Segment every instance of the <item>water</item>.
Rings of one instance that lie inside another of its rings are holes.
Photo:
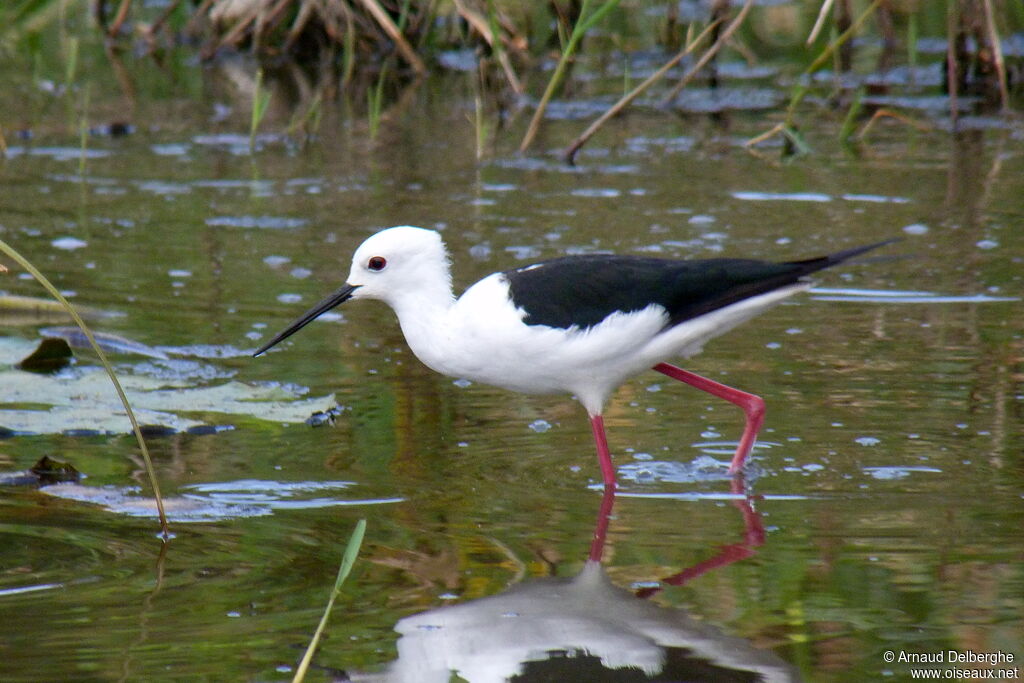
[[[544,129],[535,155],[517,157],[518,120],[478,162],[469,98],[456,82],[415,91],[370,144],[360,122],[328,110],[319,138],[304,149],[268,132],[250,155],[245,110],[219,120],[226,92],[139,104],[132,135],[89,138],[83,174],[76,134],[40,125],[36,141],[17,144],[0,168],[0,236],[37,264],[75,303],[110,315],[92,319],[97,328],[164,352],[174,361],[115,355],[118,369],[176,397],[151,406],[212,430],[170,430],[149,440],[164,493],[171,502],[174,538],[164,549],[140,496],[147,486],[132,437],[100,430],[42,432],[0,440],[0,467],[24,471],[44,454],[70,463],[87,476],[73,489],[0,488],[1,679],[6,680],[288,680],[319,618],[355,521],[368,519],[367,541],[334,610],[311,680],[367,674],[366,680],[427,680],[416,646],[435,653],[438,681],[456,667],[468,681],[471,662],[457,645],[476,635],[505,673],[596,681],[601,662],[683,673],[694,634],[737,655],[719,668],[771,667],[791,678],[816,681],[907,680],[909,664],[885,661],[884,652],[1024,652],[1022,357],[1024,318],[1021,314],[1024,165],[1019,129],[977,129],[958,135],[878,126],[859,158],[837,148],[831,124],[806,130],[816,154],[781,166],[746,152],[741,143],[764,129],[764,118],[737,116],[718,128],[703,120],[629,116],[598,137],[569,168],[552,156],[582,125],[567,114]],[[684,257],[799,258],[902,235],[873,262],[822,274],[819,287],[712,343],[688,368],[763,395],[769,411],[745,493],[734,491],[722,470],[743,424],[735,408],[653,375],[639,377],[621,389],[605,416],[623,487],[607,531],[602,582],[584,569],[602,500],[589,429],[583,410],[568,397],[526,397],[434,375],[412,356],[383,304],[354,303],[258,360],[246,353],[342,282],[353,247],[379,228],[404,222],[440,229],[452,250],[458,289],[490,272],[565,253],[618,252]],[[327,416],[318,402],[290,418],[238,407],[255,400],[293,402],[331,397],[341,409]],[[30,349],[40,328],[64,323],[4,317],[4,334]],[[427,637],[463,615],[474,625],[443,653]],[[573,639],[539,638],[535,619],[576,619]],[[0,284],[10,295],[43,296],[43,290],[12,267]],[[576,604],[545,598],[576,581],[598,596]],[[13,400],[0,386],[0,410],[49,410],[32,398]],[[659,636],[626,617],[634,606],[660,628]],[[545,650],[574,652],[589,643],[589,655],[543,661]],[[96,366],[89,352],[79,351],[78,374]],[[233,397],[197,402],[230,384]],[[93,95],[103,111],[116,111],[117,100]],[[172,126],[163,109],[183,113]]]

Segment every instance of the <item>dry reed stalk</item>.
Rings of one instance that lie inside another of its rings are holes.
[[[427,73],[426,65],[405,38],[401,31],[385,10],[381,6],[377,0],[359,0],[375,20],[395,43],[400,53],[418,75],[422,76]]]
[[[566,150],[563,156],[568,163],[573,164],[576,153],[607,121],[616,116],[652,85],[663,77],[667,72],[678,64],[685,56],[689,54],[721,23],[722,19],[718,19],[705,28],[699,35],[682,50],[632,91],[624,96],[589,126]]]
[[[947,88],[949,99],[950,120],[953,129],[956,129],[958,118],[958,97],[959,79],[958,75],[959,67],[956,53],[957,15],[955,3],[950,3],[947,14],[947,45],[946,62]]]
[[[864,140],[877,121],[882,118],[891,118],[914,128],[920,131],[925,132],[932,130],[931,126],[923,122],[914,119],[897,111],[882,108],[875,111],[868,121],[854,139],[858,142]]]
[[[825,0],[822,4],[812,29],[809,34],[805,44],[810,47],[816,40],[822,29],[835,0]]]
[[[995,22],[994,14],[991,0],[983,0],[986,28],[993,53],[993,60],[996,71],[1002,109],[1005,111],[1009,109],[1010,104],[1006,68],[1000,40]]]
[[[753,0],[747,0],[735,18],[723,32],[712,46],[669,92],[661,101],[660,106],[667,106],[679,93],[721,49],[729,40],[732,35],[739,27],[753,5]]]
[[[174,0],[160,15],[153,23],[145,29],[145,33],[149,40],[152,41],[155,35],[162,27],[173,13],[180,5],[183,0]]]
[[[187,35],[195,35],[197,31],[197,25],[201,17],[207,16],[208,10],[216,0],[204,0],[193,12],[189,20],[186,24],[184,30]]]
[[[501,36],[495,36],[488,22],[483,16],[467,7],[464,0],[453,0],[456,10],[484,39],[490,45],[500,64],[513,91],[518,95],[522,95],[525,90],[512,65],[507,52],[501,46],[505,42]],[[513,47],[512,41],[507,41]]]
[[[539,130],[546,109],[555,91],[561,83],[570,61],[573,57],[580,42],[589,28],[599,21],[609,12],[618,5],[619,0],[605,0],[601,6],[590,15],[585,15],[590,0],[583,0],[578,16],[558,62],[545,90],[535,110],[519,148],[520,153],[524,153],[528,149]]]
[[[121,28],[127,17],[132,0],[122,0],[114,19],[107,31],[109,37],[113,38],[117,36]]]

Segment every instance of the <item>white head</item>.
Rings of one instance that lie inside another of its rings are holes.
[[[394,307],[414,292],[441,288],[450,295],[451,285],[449,257],[441,236],[436,231],[410,226],[400,226],[383,230],[366,239],[354,253],[347,284],[354,288],[351,298],[371,298],[385,301]]]
[[[296,332],[320,315],[351,298],[370,298],[385,301],[397,311],[400,307],[414,305],[425,300],[450,301],[452,297],[449,259],[444,243],[436,231],[409,226],[401,226],[383,230],[366,239],[355,252],[346,284],[322,300],[255,352],[257,356]]]

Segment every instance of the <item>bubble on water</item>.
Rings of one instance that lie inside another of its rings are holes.
[[[894,480],[906,478],[912,473],[916,472],[941,473],[942,470],[936,468],[920,466],[905,467],[893,466],[879,466],[877,467],[864,467],[863,471],[874,479],[881,480]],[[862,488],[866,486],[861,485]]]
[[[917,223],[904,226],[902,230],[907,234],[914,235],[921,235],[925,234],[929,231],[929,227],[923,224]]]
[[[218,216],[207,218],[205,222],[209,227],[223,227],[269,229],[288,229],[301,227],[308,224],[307,219],[264,215],[258,216],[244,215],[242,216]]]
[[[996,248],[1000,245],[998,242],[993,240],[985,239],[986,240],[981,240],[976,243],[977,247],[984,250],[988,250]]]
[[[83,248],[89,244],[86,241],[72,237],[62,237],[54,240],[50,243],[53,247],[64,250],[73,250]]]
[[[855,442],[863,446],[874,446],[880,443],[880,439],[873,437],[867,436],[863,436],[854,439]]]
[[[619,190],[611,188],[581,188],[571,191],[572,196],[590,198],[614,198],[619,197],[621,193]]]
[[[539,419],[534,421],[528,425],[530,429],[538,433],[542,433],[547,431],[551,429],[551,424],[545,420]]]

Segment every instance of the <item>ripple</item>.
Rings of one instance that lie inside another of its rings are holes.
[[[176,522],[206,522],[271,515],[276,510],[308,509],[342,506],[387,504],[401,502],[403,498],[343,498],[340,493],[358,484],[346,481],[316,481],[288,482],[269,480],[246,479],[228,482],[203,483],[182,487],[182,496],[164,496],[163,501],[168,520]],[[56,484],[40,490],[59,498],[98,505],[111,512],[128,516],[153,518],[157,515],[155,500],[141,495],[139,487],[129,486],[89,486],[78,484]]]
[[[302,227],[309,223],[305,219],[263,215],[265,216],[217,216],[206,219],[206,224],[212,227],[226,227],[272,229],[286,229]]]
[[[922,466],[909,466],[905,467],[897,466],[879,466],[875,467],[866,467],[862,468],[864,472],[875,479],[882,480],[894,480],[906,478],[915,472],[937,473],[941,473],[942,469]]]
[[[948,295],[925,291],[903,290],[879,290],[848,288],[823,288],[815,287],[808,291],[814,300],[820,301],[849,302],[904,303],[938,304],[945,303],[987,303],[1020,301],[1018,297],[1000,297],[982,294],[954,295]]]

